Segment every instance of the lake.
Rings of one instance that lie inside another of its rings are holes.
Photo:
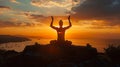
[[[67,39],[73,42],[72,43],[72,44],[78,46],[86,46],[87,43],[91,44],[93,47],[98,48],[96,49],[100,52],[104,52],[104,49],[102,48],[106,48],[109,44],[114,44],[115,46],[120,45],[120,39]],[[10,50],[14,50],[18,52],[20,52],[24,50],[25,46],[30,45],[32,45],[36,42],[41,43],[39,44],[44,45],[49,44],[49,41],[54,39],[32,39],[32,41],[20,42],[14,42],[2,44],[0,44],[0,49]]]

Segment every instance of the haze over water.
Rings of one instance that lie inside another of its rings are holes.
[[[93,47],[97,48],[98,52],[104,52],[104,48],[108,47],[109,44],[112,44],[116,46],[120,44],[120,39],[67,39],[73,42],[72,43],[72,44],[78,46],[86,46],[87,43],[91,44]],[[55,40],[53,39],[32,39],[32,41],[21,42],[17,42],[11,43],[13,42],[10,43],[0,44],[0,49],[10,50],[14,50],[20,52],[23,50],[24,50],[25,46],[30,45],[34,45],[35,42],[37,42],[41,44],[42,45],[50,44],[49,43],[50,40]]]

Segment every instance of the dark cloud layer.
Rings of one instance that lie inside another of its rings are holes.
[[[10,7],[6,6],[0,6],[0,8],[7,9],[12,9]]]
[[[34,23],[32,23],[20,22],[19,23],[10,21],[1,21],[0,19],[0,25],[1,29],[3,27],[19,27],[28,26],[31,27],[29,26],[34,26]]]
[[[42,15],[38,15],[32,14],[31,17],[31,19],[41,19],[46,17]]]
[[[87,0],[85,1],[80,5],[76,7],[73,8],[73,11],[77,13],[75,14],[73,15],[77,18],[86,19],[111,19],[111,17],[116,18],[120,17],[120,0]]]
[[[120,0],[88,0],[84,1],[81,5],[80,3],[77,7],[73,7],[72,10],[76,13],[71,16],[74,16],[74,18],[79,19],[85,20],[89,19],[93,20],[91,19],[95,20],[93,19],[98,20],[103,20],[107,22],[105,24],[109,26],[120,26]]]
[[[13,22],[7,21],[0,21],[0,27],[11,27],[16,26]]]

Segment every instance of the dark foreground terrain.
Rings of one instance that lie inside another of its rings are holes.
[[[24,51],[19,53],[14,51],[10,51],[0,50],[0,67],[120,67],[120,47],[109,46],[109,47],[105,49],[105,53],[98,53],[96,49],[97,48],[90,47],[92,46],[88,44],[85,46],[81,46],[65,45],[50,44],[46,45],[41,45],[37,43],[33,44],[35,45],[30,46],[26,46],[24,50]]]

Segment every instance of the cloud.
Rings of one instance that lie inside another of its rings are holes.
[[[73,16],[73,17],[80,20],[80,19],[84,20],[93,19],[94,21],[94,19],[98,20],[102,20],[106,21],[105,24],[108,25],[112,25],[110,26],[115,25],[120,25],[120,0],[86,0],[81,4],[80,4],[77,6],[72,8],[72,10],[76,13],[71,15]]]
[[[34,26],[34,23],[19,22],[9,21],[4,21],[0,20],[0,27],[3,27],[1,28],[6,27],[24,27],[28,26],[29,27]]]
[[[7,16],[7,18],[2,19],[2,17],[0,17],[0,27],[32,27],[36,25],[34,22],[34,20],[33,22],[30,18],[29,20],[24,14],[23,16],[21,12],[20,14],[22,15],[17,14],[3,15],[4,17]]]
[[[47,7],[47,8],[51,8],[51,7],[69,7],[70,8],[76,5],[76,4],[80,2],[80,0],[74,0],[74,1],[71,0],[32,0],[31,4],[35,6],[38,6],[38,7]],[[73,2],[75,2],[74,4],[75,4],[75,5],[73,5]],[[72,5],[73,5],[73,6]]]
[[[0,19],[0,27],[11,27],[18,26],[12,22],[8,21],[1,21]]]
[[[32,0],[31,3],[31,5],[38,7],[43,9],[46,15],[58,15],[58,16],[61,15],[67,15],[66,12],[70,12],[72,7],[76,6],[80,1],[80,0],[73,1],[71,0]],[[74,2],[74,6],[73,4]],[[59,14],[58,13],[59,11]]]
[[[24,26],[28,27],[41,26],[45,23],[42,22],[45,20],[45,17],[38,12],[34,12],[26,11],[28,12],[20,11],[10,10],[8,11],[7,9],[7,12],[3,11],[4,13],[1,14],[0,21],[0,27],[8,27],[6,26],[11,27],[24,27],[22,26],[26,27]]]
[[[41,14],[46,16],[55,15],[59,16],[60,15],[67,15],[66,12],[70,12],[72,7],[73,7],[78,3],[79,2],[73,2],[76,4],[73,6],[71,5],[73,5],[72,0],[24,0],[26,1],[22,0],[2,0],[1,2],[0,0],[0,4],[4,6],[8,6],[12,8],[13,10],[20,11],[28,11],[35,12],[36,11],[41,13]],[[16,2],[20,3],[21,4],[16,4]],[[80,0],[76,0],[78,1]]]
[[[113,16],[111,17],[115,16],[113,17],[120,16],[120,1],[119,0],[85,0],[87,1],[83,1],[85,2],[83,3],[78,6],[73,8],[73,11],[75,11],[77,16],[81,17],[82,18],[97,18],[95,19],[99,18],[97,19],[102,18],[104,18],[102,17],[106,18],[110,16],[110,17]],[[117,3],[115,6],[114,2],[116,2],[117,1]]]
[[[9,0],[14,3],[18,4],[21,3],[15,0]]]
[[[31,19],[41,19],[46,18],[46,17],[42,15],[38,15],[32,14],[30,15]]]
[[[23,12],[23,14],[28,20],[32,20],[29,22],[34,22],[35,23],[36,22],[39,26],[41,23],[45,23],[46,20],[47,22],[48,18],[49,17],[42,15],[41,14],[36,12],[37,13],[31,12]],[[39,23],[40,23],[40,24],[39,25]]]
[[[79,19],[78,24],[86,28],[97,29],[115,29],[120,27],[119,23],[117,26],[116,23],[111,23],[110,21],[100,20],[80,20]]]
[[[7,6],[0,6],[0,14],[1,14],[10,10],[11,10],[11,8]]]
[[[0,6],[0,9],[10,9],[10,7],[6,6]]]
[[[38,25],[45,24],[50,21],[50,18],[45,16],[65,16],[69,14],[73,15],[72,16],[72,20],[73,19],[80,21],[78,20],[102,20],[105,22],[103,23],[97,22],[93,22],[97,25],[102,26],[106,25],[113,26],[119,26],[120,24],[120,0],[72,0],[74,1],[70,0],[25,0],[27,1],[21,0],[2,0],[1,5],[3,5],[4,6],[0,6],[0,15],[3,17],[0,17],[0,19],[7,20],[5,19],[10,19],[6,21],[14,22],[9,20],[11,19],[8,18],[14,18],[14,17],[18,19],[17,21],[13,21],[20,23],[17,25],[24,25],[29,26],[30,24],[28,23],[31,23],[31,25]],[[22,4],[15,4],[15,2],[19,2]],[[95,26],[92,22],[87,23],[87,24],[92,23],[94,27]],[[72,12],[71,10],[72,7]],[[103,24],[105,25],[100,25]],[[6,4],[7,3],[9,4]]]

